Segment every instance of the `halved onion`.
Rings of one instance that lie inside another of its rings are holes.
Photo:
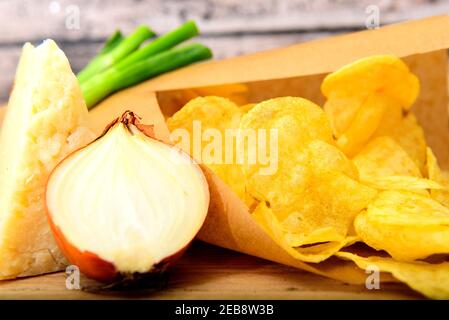
[[[185,153],[175,147],[155,139],[152,133],[152,127],[140,124],[137,117],[132,112],[128,111],[107,127],[103,135],[92,143],[66,157],[53,171],[48,181],[46,192],[47,211],[49,222],[58,244],[68,260],[79,267],[84,274],[99,281],[111,282],[123,276],[127,277],[137,274],[161,271],[185,250],[200,229],[206,217],[209,203],[209,192],[206,180],[199,166]]]

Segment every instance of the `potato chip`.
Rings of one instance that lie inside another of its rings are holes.
[[[329,98],[324,105],[324,109],[330,121],[334,136],[339,139],[351,125],[366,98],[355,95],[354,96],[346,97]],[[402,107],[393,99],[383,95],[379,98],[382,99],[381,104],[378,111],[383,108],[383,112],[380,122],[376,123],[377,127],[371,137],[371,138],[385,135],[391,135],[401,124],[403,117]],[[372,129],[373,124],[370,124]],[[356,128],[355,124],[353,127]]]
[[[241,199],[245,199],[246,192],[245,191],[245,182],[243,178],[242,180],[243,173],[240,167],[232,164],[206,164],[208,168],[209,168],[227,184]]]
[[[434,254],[449,253],[449,209],[441,205],[433,199],[410,192],[400,191],[385,191],[378,194],[374,201],[368,205],[367,210],[357,216],[354,222],[356,233],[366,244],[378,250],[385,250],[395,259],[403,261],[410,261],[418,259],[422,259]]]
[[[371,138],[372,139],[376,137],[387,135],[392,135],[397,129],[401,124],[403,120],[403,110],[401,106],[397,103],[391,100],[389,105],[385,108],[384,113],[378,127],[374,133]]]
[[[301,196],[309,186],[309,182],[312,178],[312,172],[294,155],[289,159],[285,159],[278,163],[278,168],[275,174],[271,175],[264,175],[258,174],[258,171],[244,171],[246,183],[246,190],[251,196],[260,201],[267,201],[275,212],[280,220],[286,218],[291,212],[295,211],[298,203],[301,199]]]
[[[443,189],[442,185],[432,180],[428,179],[410,176],[393,176],[371,177],[367,177],[365,176],[362,182],[367,185],[373,188],[380,190],[397,190],[412,191],[428,195],[426,189],[435,190],[439,190]]]
[[[402,262],[396,261],[390,258],[372,257],[363,257],[347,252],[337,252],[336,255],[343,259],[352,261],[361,268],[367,270],[372,270],[375,268],[380,271],[390,273],[399,280],[405,283],[413,289],[432,299],[449,299],[449,263],[445,262],[437,264],[432,264],[424,262]]]
[[[405,109],[409,109],[418,96],[419,90],[419,82],[416,76],[411,73],[408,68],[402,60],[392,55],[379,55],[365,58],[355,61],[328,75],[324,80],[322,84],[321,89],[325,97],[329,98],[332,92],[340,92],[340,96],[353,96],[355,91],[356,95],[363,94],[369,95],[376,92],[379,92],[397,100],[400,105]]]
[[[207,164],[213,163],[217,164],[230,164],[235,163],[234,158],[235,150],[226,148],[226,131],[231,133],[231,129],[237,130],[240,120],[241,112],[237,105],[227,99],[213,96],[196,98],[190,101],[180,110],[167,120],[167,124],[172,133],[176,129],[186,129],[189,136],[188,146],[181,145],[181,147],[187,151],[200,162]],[[218,147],[214,148],[214,143],[218,143]],[[235,147],[235,139],[231,138]],[[175,135],[171,134],[173,139],[176,139]],[[208,131],[208,136],[205,132]]]
[[[337,139],[337,144],[345,154],[351,157],[355,155],[371,137],[378,128],[385,112],[390,106],[391,100],[387,97],[378,93],[370,95],[364,100],[346,131]]]
[[[177,112],[180,106],[183,106],[191,100],[198,97],[197,93],[192,89],[184,89],[180,90],[174,90],[161,92],[157,94],[157,98],[159,104],[163,110],[164,115],[171,115]]]
[[[248,104],[247,104],[240,106],[240,109],[242,113],[246,113],[250,111],[256,104],[254,103],[250,103]]]
[[[278,170],[273,175],[262,175],[257,172],[258,165],[249,165],[244,166],[248,192],[268,207],[270,216],[266,223],[275,229],[276,238],[282,237],[284,245],[296,247],[296,252],[304,251],[320,254],[337,250],[341,247],[355,216],[374,198],[376,191],[359,183],[357,170],[351,161],[333,144],[329,125],[322,110],[304,99],[278,98],[259,104],[241,118],[240,130],[255,129],[277,129],[279,138],[279,155]],[[320,247],[306,248],[301,246],[320,243]]]
[[[179,128],[184,128],[193,133],[193,121],[197,120],[202,122],[202,128],[214,128],[223,131],[227,128],[233,128],[238,127],[241,113],[238,106],[228,99],[214,96],[209,96],[205,97],[199,97],[190,101],[170,118],[167,121],[167,125],[171,131]]]
[[[327,76],[322,83],[321,89],[327,100],[324,109],[330,120],[334,135],[337,139],[338,146],[350,157],[356,154],[372,136],[378,136],[395,127],[402,117],[402,109],[408,110],[416,99],[419,92],[419,81],[413,74],[409,72],[408,68],[401,60],[393,56],[385,55],[365,58],[348,65]]]
[[[241,166],[237,164],[207,164],[207,167],[211,169],[222,181],[226,183],[237,196],[242,200],[243,200],[248,207],[249,208],[253,207],[256,200],[252,197],[246,192],[246,182]]]
[[[279,221],[283,231],[291,241],[286,242],[291,245],[299,246],[316,242],[342,241],[346,236],[355,216],[366,207],[376,194],[375,190],[361,184],[343,173],[336,170],[337,164],[333,165],[334,169],[314,164],[319,162],[320,158],[313,156],[310,158],[293,161],[294,165],[289,164],[285,167],[281,167],[276,176],[269,178],[265,177],[248,179],[248,190],[260,200],[266,201],[269,205],[272,212]],[[314,155],[314,153],[305,151],[305,155]],[[341,170],[347,169],[343,165]]]
[[[248,89],[247,85],[243,84],[223,84],[225,85],[212,86],[195,88],[190,90],[195,92],[196,96],[217,96],[226,98],[230,100],[238,105],[242,105],[248,103]]]
[[[168,127],[172,132],[176,129],[186,129],[189,134],[190,143],[188,148],[184,146],[184,149],[211,169],[241,198],[251,203],[250,199],[246,194],[245,187],[245,183],[241,166],[236,162],[235,155],[235,148],[236,144],[235,137],[231,137],[232,141],[232,148],[230,149],[225,147],[226,129],[237,129],[241,116],[241,112],[237,105],[227,99],[213,96],[196,98],[187,103],[184,107],[167,120]],[[222,153],[220,157],[215,157],[214,150],[206,154],[207,146],[211,141],[204,139],[203,134],[209,129],[217,129],[219,135],[218,148]],[[195,136],[194,129],[194,121],[198,121],[201,132],[197,133],[202,136]],[[198,159],[198,154],[194,151],[195,139],[200,141],[199,155],[201,159]]]
[[[299,244],[296,248],[289,240],[288,235],[284,232],[282,227],[276,217],[271,208],[268,208],[265,202],[261,202],[257,207],[252,214],[252,217],[257,221],[260,226],[262,226],[269,236],[293,257],[302,261],[317,263],[325,260],[340,250],[340,249],[357,241],[357,237],[353,236],[345,237],[339,237],[335,240],[324,243],[320,243],[319,239],[326,239],[326,233],[320,235],[320,231],[316,231],[317,235],[315,242],[319,243],[313,246],[300,247]],[[312,241],[304,241],[308,243]]]
[[[240,125],[240,135],[241,141],[245,141],[245,135],[257,135],[261,133],[275,133],[277,138],[276,149],[269,151],[276,153],[278,161],[276,174],[264,175],[260,174],[261,165],[259,160],[250,164],[247,156],[255,149],[260,149],[264,147],[256,141],[246,148],[246,163],[243,167],[248,183],[247,189],[255,198],[262,200],[267,198],[268,193],[274,193],[273,198],[289,198],[284,195],[282,190],[293,187],[300,191],[304,182],[303,175],[307,174],[304,169],[296,164],[301,161],[298,154],[310,141],[318,139],[332,144],[333,140],[329,123],[322,109],[310,101],[301,98],[285,97],[268,100],[258,104],[242,117]]]
[[[243,130],[276,129],[279,137],[279,160],[276,174],[266,176],[259,174],[257,165],[248,165],[244,168],[248,184],[248,190],[256,199],[269,201],[275,208],[281,219],[285,218],[283,213],[288,214],[294,209],[297,202],[297,197],[303,193],[310,183],[312,173],[309,167],[320,165],[329,169],[337,167],[350,176],[356,176],[357,172],[352,163],[336,148],[325,141],[332,141],[330,128],[324,113],[319,107],[306,100],[287,97],[269,100],[254,107],[250,112],[243,116],[240,128]]]
[[[443,205],[449,208],[449,179],[439,167],[435,156],[430,148],[427,148],[427,162],[426,160],[427,175],[429,179],[438,183],[444,187],[444,190],[431,190],[431,197]]]
[[[355,117],[359,109],[363,102],[366,98],[365,95],[357,95],[357,93],[348,96],[346,93],[340,94],[342,93],[338,92],[332,92],[330,96],[325,103],[323,107],[324,110],[329,119],[334,136],[338,138],[346,131]]]
[[[333,142],[332,134],[329,122],[325,114],[321,108],[313,103],[303,98],[289,97],[281,97],[267,100],[256,105],[249,112],[242,116],[240,125],[240,129],[247,129],[254,130],[263,129],[268,130],[273,129],[278,130],[279,144],[282,153],[288,153],[299,148],[312,140],[319,139],[331,143]]]
[[[339,171],[356,180],[359,180],[359,172],[354,163],[347,158],[344,153],[334,146],[320,140],[314,140],[308,144],[303,153],[303,157],[306,157],[309,166],[314,168],[315,172],[334,171]]]
[[[423,129],[419,125],[415,116],[413,113],[409,112],[408,114],[397,127],[393,131],[391,135],[408,154],[411,158],[417,165],[420,170],[423,170],[426,158],[426,143]]]
[[[294,208],[286,218],[282,220],[283,216],[277,214],[277,210],[281,211],[276,204],[272,206],[273,210],[281,220],[284,230],[288,230],[293,233],[299,233],[307,236],[314,233],[317,230],[330,227],[334,232],[342,237],[346,236],[351,225],[356,215],[366,207],[376,194],[375,190],[356,181],[337,171],[319,172],[314,171],[310,177],[301,193],[292,192],[292,196],[296,200],[294,205],[289,204],[288,208]],[[328,241],[324,237],[321,242]]]
[[[314,230],[312,233],[305,234],[299,232],[302,230],[301,221],[295,213],[286,218],[282,223],[279,223],[277,227],[284,231],[284,238],[287,244],[292,247],[298,247],[311,245],[315,245],[318,243],[323,243],[323,239],[326,239],[327,242],[341,242],[345,237],[340,233],[332,227],[325,227]]]
[[[422,177],[421,172],[414,162],[410,157],[392,137],[384,136],[376,138],[368,143],[353,159],[353,161],[359,171],[360,176],[362,180],[366,180],[372,177],[380,177],[393,175]]]

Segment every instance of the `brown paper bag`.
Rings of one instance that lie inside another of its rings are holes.
[[[144,118],[142,122],[155,125],[157,136],[167,140],[169,132],[164,119],[173,114],[190,98],[203,94],[223,96],[239,102],[255,102],[274,97],[290,95],[304,97],[322,106],[324,100],[320,92],[320,84],[324,76],[344,65],[362,57],[379,54],[393,54],[402,58],[421,81],[421,93],[414,107],[414,111],[425,132],[427,141],[433,150],[443,168],[449,169],[449,139],[447,101],[447,49],[449,45],[449,16],[440,16],[431,18],[394,25],[375,30],[369,30],[229,59],[198,64],[169,73],[118,93],[105,100],[90,112],[91,126],[99,135],[110,121],[129,108]],[[207,221],[197,237],[209,243],[313,272],[349,283],[359,284],[365,282],[366,274],[352,263],[333,258],[319,264],[307,264],[294,259],[272,240],[252,218],[245,204],[216,176],[208,169],[204,168],[210,186],[211,202]],[[390,275],[382,275],[382,281],[395,281]]]
[[[414,107],[414,111],[425,132],[427,141],[437,156],[442,167],[449,170],[449,136],[447,102],[447,49],[449,45],[449,16],[440,16],[432,18],[389,26],[384,28],[335,37],[225,60],[199,64],[167,74],[116,94],[97,106],[91,113],[93,126],[99,133],[106,123],[126,109],[135,110],[148,123],[155,123],[160,135],[167,138],[168,131],[163,119],[174,113],[190,99],[203,94],[224,96],[239,103],[256,102],[278,96],[302,96],[322,106],[324,99],[320,92],[320,85],[324,76],[344,65],[362,57],[378,54],[393,54],[402,57],[421,82],[421,93]],[[207,220],[198,237],[203,241],[234,250],[306,270],[350,283],[364,283],[366,274],[352,263],[332,258],[320,264],[307,264],[294,259],[275,243],[253,219],[244,203],[216,176],[206,168],[205,170],[210,186],[212,200]],[[390,275],[382,275],[383,282],[394,280]]]

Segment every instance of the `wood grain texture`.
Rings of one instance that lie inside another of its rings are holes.
[[[65,286],[66,276],[64,272],[12,281],[0,282],[0,299],[117,299],[121,298],[144,299],[418,299],[422,297],[409,289],[404,285],[399,283],[391,284],[382,284],[380,290],[368,290],[363,286],[348,285],[285,266],[198,242],[197,241],[168,273],[165,285],[159,290],[155,291],[147,290],[120,292],[116,291],[93,293],[77,290],[68,290]],[[81,286],[91,287],[97,284],[91,280],[81,277]]]
[[[164,32],[187,19],[196,19],[204,35],[231,33],[289,32],[321,29],[356,28],[364,28],[367,15],[366,10],[369,5],[378,5],[380,12],[380,22],[384,24],[407,19],[422,17],[449,12],[449,2],[442,0],[347,0],[343,1],[327,0],[314,1],[310,0],[253,0],[249,1],[233,0],[154,0],[150,1],[128,0],[59,0],[55,1],[8,0],[0,2],[0,11],[2,16],[10,21],[3,25],[0,42],[13,42],[50,37],[69,40],[104,39],[115,28],[119,27],[128,33],[139,23],[146,23],[154,27],[157,32]],[[80,21],[79,28],[68,28],[67,24],[75,11],[79,10]]]

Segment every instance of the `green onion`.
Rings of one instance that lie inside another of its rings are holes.
[[[99,53],[91,60],[90,64],[94,65],[99,63],[98,60],[102,59],[102,56],[113,50],[119,43],[123,41],[124,38],[122,34],[118,29],[115,33],[110,36]],[[86,68],[80,72],[78,76],[83,73],[84,73]]]
[[[179,27],[157,38],[153,41],[144,47],[140,48],[132,53],[128,56],[112,67],[119,69],[126,68],[135,63],[148,57],[171,48],[184,41],[198,35],[198,29],[196,25],[193,21],[188,21]]]
[[[116,30],[107,40],[103,47],[99,53],[98,56],[105,54],[111,51],[120,43],[124,40],[124,38],[120,30]]]
[[[78,75],[78,79],[80,83],[82,83],[102,71],[108,68],[122,59],[134,51],[147,39],[155,35],[153,31],[146,26],[142,25],[137,28],[132,34],[121,41],[113,48],[105,53],[98,56],[98,58],[92,60]]]
[[[131,86],[158,75],[187,65],[199,61],[211,58],[212,54],[209,48],[201,44],[193,43],[188,45],[171,49],[157,54],[136,62],[125,68],[118,69],[113,67],[89,79],[88,81],[81,83],[81,88],[87,105],[89,109],[110,94],[121,89]]]

